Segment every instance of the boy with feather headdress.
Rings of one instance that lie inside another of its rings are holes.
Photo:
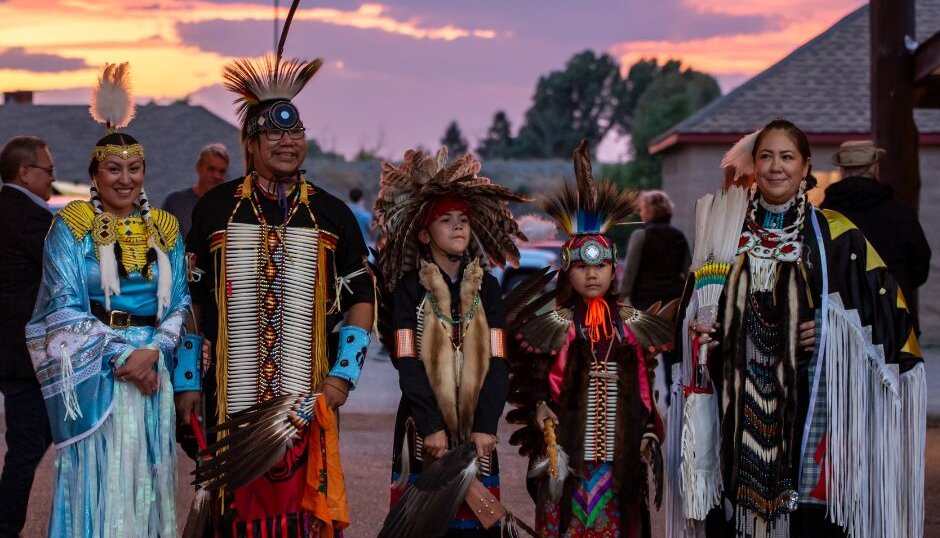
[[[281,53],[297,3],[293,1],[276,55],[256,60],[239,59],[224,67],[225,86],[237,95],[247,175],[212,189],[196,205],[187,244],[198,280],[191,285],[208,337],[215,342],[215,363],[207,381],[207,407],[217,440],[207,451],[215,457],[197,466],[196,482],[220,493],[224,509],[219,532],[240,536],[269,535],[290,536],[330,536],[349,525],[333,410],[342,405],[355,387],[364,362],[373,323],[374,284],[365,262],[367,251],[356,220],[345,203],[307,181],[302,168],[307,150],[304,122],[292,101],[323,65],[320,58],[310,61],[283,58]],[[338,329],[338,343],[327,339],[345,315],[345,324]]]
[[[497,426],[505,404],[509,386],[503,339],[504,311],[499,284],[484,268],[486,260],[499,265],[518,262],[519,253],[513,238],[525,239],[508,208],[508,202],[522,202],[525,198],[478,175],[482,164],[468,153],[448,166],[446,147],[433,156],[410,149],[399,166],[385,162],[375,212],[386,239],[378,257],[384,280],[384,293],[391,323],[382,325],[399,374],[402,396],[394,434],[391,513],[381,536],[499,536],[499,528],[486,530],[464,501],[464,492],[423,489],[421,484],[415,485],[431,462],[441,458],[450,449],[472,444],[479,472],[475,473],[491,498],[499,498],[499,467],[495,451]],[[410,515],[409,510],[420,508],[420,513]]]
[[[574,152],[575,186],[565,183],[543,201],[543,209],[569,236],[561,251],[562,266],[554,291],[543,291],[557,274],[546,270],[536,273],[507,295],[507,327],[514,345],[510,354],[513,376],[512,402],[517,408],[508,415],[508,421],[523,425],[509,440],[532,459],[529,486],[536,503],[536,527],[541,537],[586,537],[619,536],[633,538],[650,537],[648,464],[653,467],[657,486],[656,503],[662,495],[660,445],[663,433],[652,392],[656,354],[671,344],[673,307],[654,304],[646,313],[618,302],[614,280],[617,255],[608,231],[635,211],[635,192],[621,191],[612,183],[596,183],[592,175],[589,149],[585,140]]]

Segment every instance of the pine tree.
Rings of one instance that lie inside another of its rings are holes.
[[[494,116],[486,136],[480,143],[476,151],[483,158],[492,158],[505,159],[512,156],[512,151],[513,141],[511,133],[511,125],[505,111],[498,111]]]
[[[443,137],[440,141],[441,145],[447,147],[449,158],[452,159],[463,156],[468,150],[468,142],[463,136],[461,131],[456,121],[452,121],[448,126]]]

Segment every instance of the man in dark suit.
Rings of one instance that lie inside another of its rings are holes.
[[[0,391],[4,395],[7,451],[0,484],[0,538],[18,536],[25,522],[27,506],[36,468],[51,442],[51,434],[41,391],[35,375],[25,342],[25,326],[30,319],[42,276],[43,244],[53,217],[46,204],[51,195],[54,170],[52,157],[45,142],[37,137],[19,136],[8,140],[0,152],[0,178],[3,182],[0,191],[0,311]]]

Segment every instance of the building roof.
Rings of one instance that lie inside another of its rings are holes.
[[[723,143],[736,140],[738,136],[754,131],[776,117],[785,117],[795,123],[817,142],[831,138],[835,144],[851,135],[865,134],[870,131],[870,74],[869,9],[867,5],[858,9],[772,66],[654,139],[649,149],[653,154],[678,143],[709,141]],[[917,0],[916,7],[918,40],[923,41],[940,30],[940,0]],[[916,110],[915,119],[921,134],[940,135],[940,110]]]
[[[152,203],[159,206],[170,192],[192,186],[196,178],[194,166],[200,150],[207,143],[220,142],[226,145],[232,156],[228,177],[235,177],[243,171],[238,128],[200,106],[174,104],[165,106],[143,105],[138,107],[136,117],[126,131],[137,139],[144,147],[147,165],[145,188]],[[88,183],[88,166],[90,153],[95,142],[105,134],[105,129],[90,118],[87,105],[54,105],[0,104],[0,144],[16,135],[33,135],[44,139],[49,145],[55,165],[57,178],[64,181]]]

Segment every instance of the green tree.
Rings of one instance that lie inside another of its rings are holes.
[[[562,71],[555,71],[539,79],[531,107],[527,111],[516,142],[515,155],[528,158],[568,158],[581,139],[587,139],[593,150],[612,127],[616,125],[614,114],[618,107],[618,100],[622,92],[622,80],[616,60],[607,54],[596,55],[593,51],[588,50],[577,54],[568,61]]]
[[[663,65],[651,80],[645,80],[646,86],[637,98],[633,113],[628,122],[632,148],[634,157],[630,165],[626,181],[632,186],[647,188],[659,186],[661,182],[661,158],[657,155],[650,155],[649,147],[654,138],[663,133],[721,95],[717,81],[710,75],[696,71],[690,68],[682,69],[680,62],[672,60]]]
[[[498,111],[494,116],[486,136],[480,143],[476,151],[483,159],[492,158],[499,158],[504,159],[512,156],[513,142],[510,121],[504,111]]]
[[[446,146],[448,151],[449,158],[451,159],[462,156],[467,152],[469,147],[467,141],[463,136],[461,131],[456,121],[452,121],[448,126],[443,137],[440,141],[441,145]]]
[[[307,138],[307,152],[308,156],[316,159],[338,161],[344,161],[344,156],[336,152],[323,150],[321,145],[313,138]]]

